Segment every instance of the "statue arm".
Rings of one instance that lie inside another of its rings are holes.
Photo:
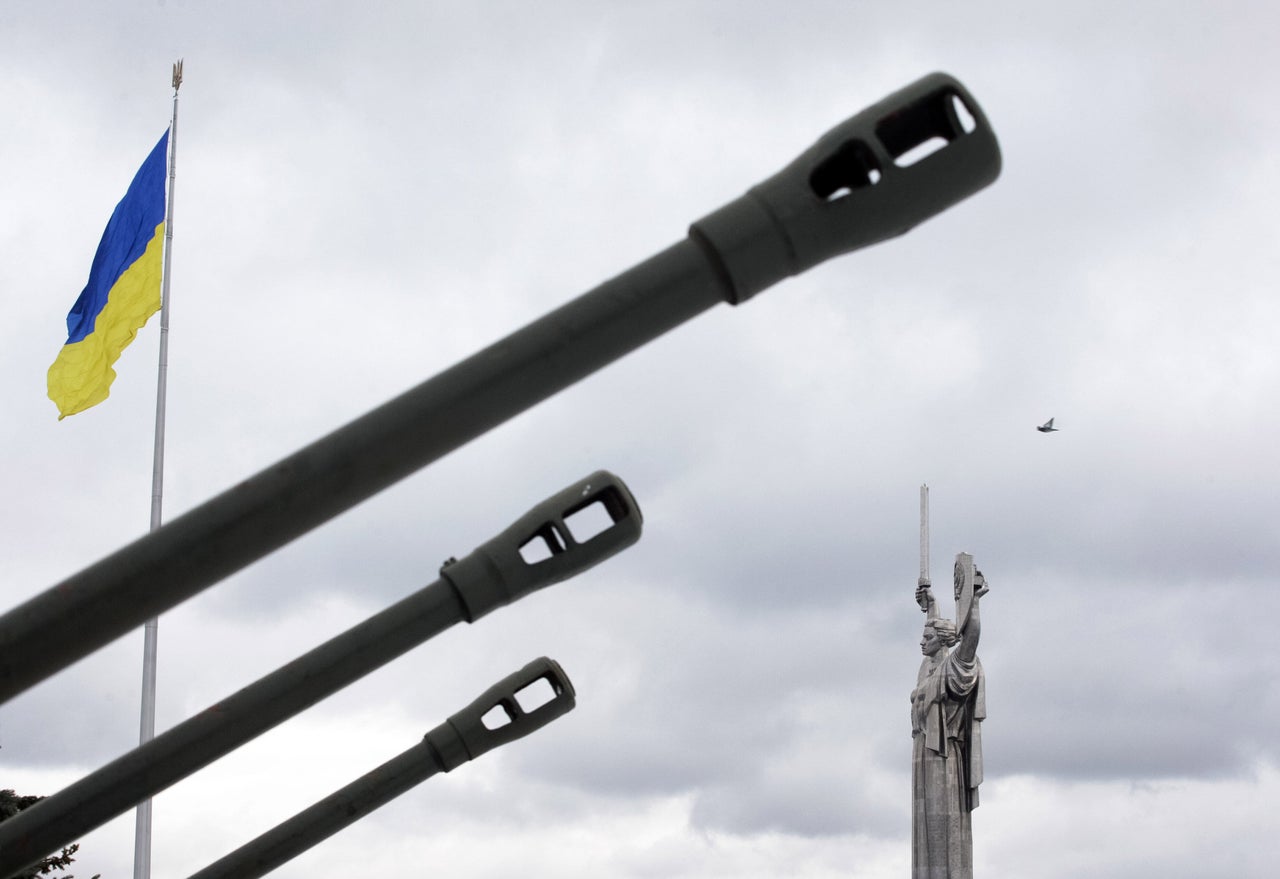
[[[966,662],[972,662],[976,656],[981,632],[980,611],[981,598],[988,590],[984,579],[976,583],[968,621],[959,643],[955,649],[959,658]]]
[[[928,584],[923,584],[917,586],[916,595],[916,600],[926,614],[926,620],[931,621],[939,617],[939,613],[936,601]]]

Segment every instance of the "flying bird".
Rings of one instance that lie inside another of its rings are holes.
[[[1046,423],[1036,428],[1039,431],[1045,433],[1057,431],[1059,429],[1053,426],[1054,418],[1050,418]]]

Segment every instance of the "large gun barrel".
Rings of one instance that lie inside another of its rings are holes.
[[[981,109],[959,82],[943,74],[932,74],[897,92],[831,130],[783,170],[724,207],[695,222],[683,240],[52,587],[0,617],[0,703],[598,369],[722,301],[737,304],[777,282],[835,256],[901,234],[994,181],[1000,171],[1000,149]]]
[[[460,560],[447,562],[438,580],[127,753],[0,824],[0,877],[6,877],[102,824],[392,660],[458,622],[474,620],[529,593],[576,575],[638,541],[642,526],[641,512],[623,483],[608,472],[599,471],[541,503],[507,529]],[[599,531],[596,505],[602,506],[611,524]],[[574,528],[586,510],[591,509],[590,528]]]
[[[574,708],[574,690],[557,663],[544,657],[531,663],[491,687],[466,708],[426,734],[423,741],[194,874],[188,879],[255,879],[289,861],[437,773],[449,771],[499,745],[524,737]],[[544,680],[554,692],[551,699],[528,710],[520,703],[520,692]],[[505,723],[490,729],[483,718],[495,708],[505,712]]]

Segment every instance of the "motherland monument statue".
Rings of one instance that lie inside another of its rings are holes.
[[[985,678],[977,653],[980,632],[980,600],[988,591],[987,583],[968,553],[957,554],[954,567],[955,621],[941,618],[928,576],[927,485],[921,488],[921,574],[917,584],[916,601],[927,615],[920,647],[924,655],[911,697],[913,818],[912,823],[912,879],[973,879],[971,811],[978,806],[983,770],[980,724],[985,717]]]

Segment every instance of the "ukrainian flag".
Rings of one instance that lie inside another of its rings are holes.
[[[169,134],[167,130],[134,177],[126,193],[111,216],[92,263],[88,283],[67,316],[68,339],[48,372],[48,395],[59,408],[59,420],[105,401],[116,374],[112,365],[153,313],[160,310],[163,244],[165,219],[165,183]]]

